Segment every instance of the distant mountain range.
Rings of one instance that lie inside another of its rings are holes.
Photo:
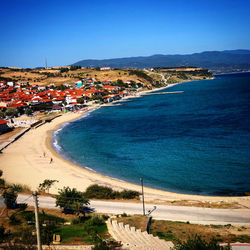
[[[199,53],[190,54],[184,55],[163,55],[159,54],[150,56],[144,56],[123,58],[119,58],[99,60],[90,59],[86,60],[82,60],[77,62],[71,65],[78,65],[84,67],[100,67],[109,66],[113,68],[140,68],[163,67],[193,66],[205,68],[217,73],[222,72],[230,72],[245,71],[250,70],[250,50],[244,50],[240,49],[238,50],[212,51],[207,51]]]

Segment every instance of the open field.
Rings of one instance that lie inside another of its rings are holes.
[[[57,86],[66,83],[70,84],[79,79],[86,77],[90,77],[94,78],[98,81],[116,81],[119,79],[125,82],[127,80],[139,82],[143,84],[147,84],[147,81],[145,79],[138,77],[134,75],[129,75],[129,70],[115,70],[103,71],[92,69],[84,69],[70,70],[67,72],[60,73],[60,70],[56,69],[50,70],[51,69],[45,70],[41,70],[35,69],[27,71],[17,71],[10,68],[5,69],[6,68],[0,70],[0,76],[5,78],[9,78],[17,81],[28,82],[32,85],[39,85],[46,86],[44,85],[54,84]]]
[[[90,77],[95,79],[97,81],[111,81],[115,82],[119,79],[124,82],[129,81],[140,82],[144,86],[150,87],[151,83],[146,79],[144,77],[133,74],[130,74],[130,70],[126,69],[117,69],[101,71],[93,68],[85,68],[70,70],[69,67],[55,67],[57,68],[39,69],[28,69],[6,68],[0,68],[0,79],[7,80],[26,82],[28,82],[32,85],[38,85],[45,86],[50,84],[54,84],[58,86],[62,84],[72,84],[73,82],[82,78]],[[162,80],[162,73],[168,72],[167,76],[171,75],[171,77],[175,77],[168,83],[178,82],[188,80],[200,80],[204,78],[199,75],[195,75],[193,72],[203,70],[199,68],[175,68],[177,69],[160,70],[156,70],[152,72],[147,70],[143,72],[152,78],[154,82]],[[183,78],[183,71],[187,75]],[[69,71],[64,72],[63,69],[67,69]]]
[[[221,242],[250,242],[250,226],[234,226],[229,224],[227,225],[206,225],[192,224],[188,222],[163,221],[157,220],[153,220],[151,227],[151,233],[155,236],[157,236],[163,239],[168,240],[175,242],[179,239],[186,241],[190,237],[194,236],[196,234],[201,235],[203,239],[208,240],[215,238]],[[120,222],[124,222],[124,224],[129,224],[130,226],[134,226],[138,229],[142,229],[142,231],[146,231],[147,217],[139,216],[127,216],[116,219]]]

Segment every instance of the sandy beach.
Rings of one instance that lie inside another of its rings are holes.
[[[52,136],[53,131],[59,129],[62,124],[79,118],[85,113],[75,113],[67,113],[35,129],[32,129],[25,134],[19,139],[4,149],[0,155],[0,169],[3,170],[3,176],[8,183],[17,183],[29,185],[32,190],[36,190],[40,184],[46,179],[53,179],[58,181],[50,190],[51,193],[57,193],[59,188],[66,186],[73,188],[74,187],[81,191],[85,191],[88,186],[93,184],[97,184],[109,186],[117,190],[130,189],[141,191],[141,187],[140,186],[102,175],[88,170],[78,166],[62,158],[53,148],[51,144]],[[145,201],[149,202],[162,203],[165,201],[182,200],[216,202],[220,202],[222,201],[231,203],[236,202],[245,206],[250,206],[250,196],[240,197],[223,197],[205,196],[181,194],[163,191],[145,187],[144,189],[145,195]],[[52,157],[52,163],[50,163]]]

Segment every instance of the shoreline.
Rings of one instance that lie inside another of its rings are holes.
[[[3,150],[3,154],[0,155],[1,167],[3,171],[3,177],[7,182],[25,184],[30,186],[34,191],[44,179],[54,179],[60,181],[51,188],[51,193],[58,193],[58,188],[62,188],[65,186],[74,187],[83,192],[89,185],[96,184],[108,186],[116,190],[129,189],[140,191],[142,186],[100,174],[77,165],[65,159],[53,148],[52,143],[53,133],[57,130],[64,124],[80,118],[86,114],[86,112],[81,113],[67,113],[36,129],[32,129],[21,138],[7,148]],[[166,201],[182,200],[206,202],[227,202],[231,203],[236,202],[248,207],[250,206],[250,196],[235,197],[209,196],[186,194],[177,193],[146,187],[144,188],[145,201],[158,203],[160,204]],[[148,92],[153,92],[168,88],[181,83],[177,83],[165,87],[147,91],[139,92],[139,97]],[[88,112],[106,105],[93,105]],[[53,162],[49,164],[50,158],[53,158]],[[125,100],[133,97],[127,96]],[[45,157],[42,156],[45,152]],[[116,101],[122,101],[124,99]]]

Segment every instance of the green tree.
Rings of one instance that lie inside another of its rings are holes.
[[[33,110],[31,108],[27,108],[25,111],[25,114],[29,116],[33,113]]]
[[[71,70],[73,71],[74,70],[80,69],[82,67],[80,66],[71,66],[70,69]]]
[[[85,102],[84,98],[77,98],[77,103],[83,104]]]
[[[50,190],[51,186],[57,182],[58,182],[58,180],[54,180],[46,179],[42,182],[44,183],[39,184],[39,189],[44,192],[47,190],[48,194],[49,192],[49,188]]]
[[[22,186],[18,184],[14,184],[10,186],[10,190],[11,189],[15,192],[22,192]]]
[[[0,118],[4,118],[5,116],[4,112],[2,111],[0,111]]]
[[[18,109],[16,108],[8,108],[5,112],[5,116],[17,116],[18,114]]]
[[[7,207],[8,208],[10,209],[15,208],[16,204],[17,195],[15,191],[11,189],[8,190],[8,189],[4,191],[3,194],[4,202]]]
[[[56,206],[60,207],[60,208],[65,210],[70,209],[78,214],[83,213],[84,207],[89,204],[89,200],[84,197],[84,193],[81,192],[76,190],[75,188],[64,187],[64,188],[59,190],[59,193],[56,197]]]

